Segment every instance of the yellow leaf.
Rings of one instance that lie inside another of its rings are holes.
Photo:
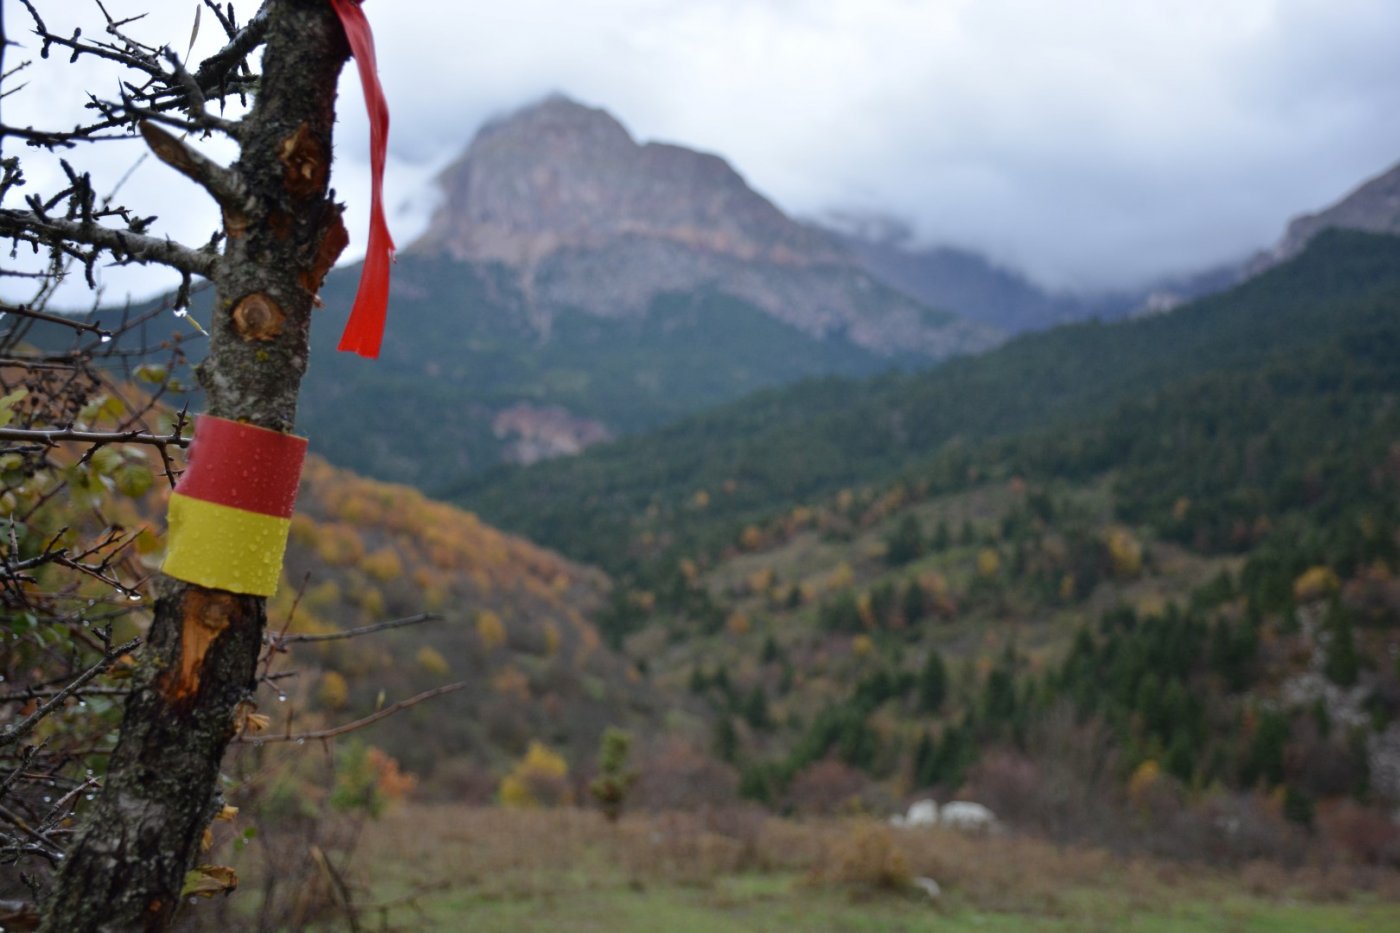
[[[217,821],[228,822],[232,822],[237,816],[239,812],[239,808],[231,805],[224,805],[214,819]]]
[[[226,866],[202,865],[186,873],[181,897],[195,896],[209,898],[219,893],[230,894],[238,887],[238,879],[235,870]]]

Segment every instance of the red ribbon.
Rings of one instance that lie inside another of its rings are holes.
[[[329,0],[341,22],[357,65],[370,124],[371,141],[372,197],[369,240],[357,294],[338,349],[377,359],[381,344],[388,300],[390,269],[395,249],[384,215],[382,193],[389,118],[387,103],[378,78],[372,32],[358,0]]]

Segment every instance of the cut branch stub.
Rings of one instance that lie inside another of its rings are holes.
[[[272,341],[281,334],[285,323],[286,317],[281,308],[266,293],[254,293],[243,298],[236,306],[232,315],[235,332],[244,340],[253,341]]]
[[[284,185],[288,193],[298,200],[319,195],[325,188],[328,179],[329,163],[325,149],[317,136],[307,124],[303,123],[289,136],[282,140],[280,158],[284,168]]]
[[[139,131],[153,153],[163,162],[200,185],[228,211],[244,199],[245,193],[235,173],[208,158],[178,138],[146,119],[138,124]]]

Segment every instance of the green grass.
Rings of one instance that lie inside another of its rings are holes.
[[[667,931],[671,933],[705,933],[709,931],[913,931],[1130,930],[1157,933],[1173,931],[1226,931],[1361,933],[1400,928],[1400,908],[1384,903],[1292,904],[1244,896],[1200,899],[1199,892],[1181,892],[1180,903],[1143,906],[1130,897],[1095,888],[1068,892],[1051,914],[985,910],[959,903],[956,893],[935,904],[920,895],[884,894],[860,896],[841,890],[818,890],[792,875],[742,875],[724,878],[704,887],[676,885],[564,887],[558,893],[526,896],[490,895],[470,888],[425,896],[413,908],[403,907],[386,914],[391,927],[421,930],[540,931]]]

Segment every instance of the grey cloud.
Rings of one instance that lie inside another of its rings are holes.
[[[672,0],[514,0],[510,4],[468,5],[446,0],[370,0],[365,7],[378,36],[381,70],[392,108],[390,204],[410,204],[397,236],[407,243],[431,202],[428,181],[489,117],[558,90],[611,110],[640,138],[665,140],[723,154],[754,185],[789,211],[813,217],[833,208],[885,211],[908,219],[921,239],[980,249],[1051,284],[1075,288],[1119,284],[1240,256],[1273,240],[1289,216],[1322,206],[1400,158],[1400,57],[1393,52],[1400,7],[1386,0],[1080,0],[779,0],[696,4]],[[350,206],[350,227],[356,237],[367,191],[365,129],[353,77],[343,84],[335,186]],[[182,33],[195,0],[120,1],[152,9],[171,32]]]

